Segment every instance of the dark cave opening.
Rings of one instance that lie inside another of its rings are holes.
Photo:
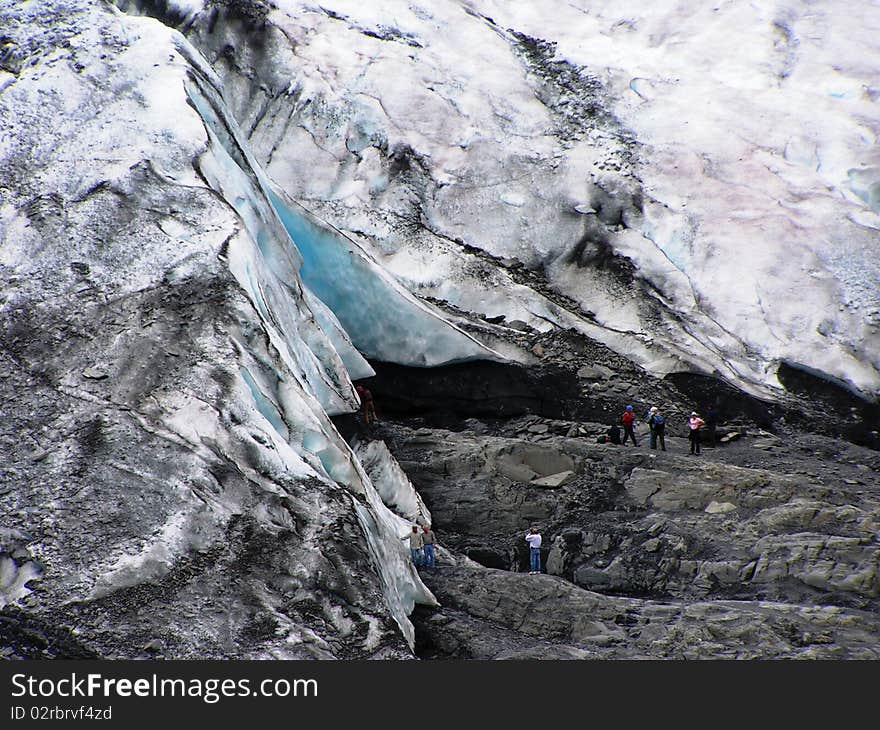
[[[822,433],[831,433],[859,445],[880,451],[880,403],[872,403],[856,395],[843,384],[794,364],[783,362],[778,367],[777,376],[781,384],[790,392],[809,402],[814,410],[798,420],[795,414],[794,422],[806,430],[816,430]]]

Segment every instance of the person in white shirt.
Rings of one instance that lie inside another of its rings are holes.
[[[530,554],[530,574],[532,575],[541,573],[541,566],[540,549],[542,542],[542,537],[538,531],[537,527],[532,527],[525,536],[525,540],[529,544]]]
[[[412,561],[418,567],[423,564],[424,554],[424,537],[418,525],[412,525],[412,532],[400,538],[402,540],[409,541]]]

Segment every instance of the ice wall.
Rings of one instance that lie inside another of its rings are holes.
[[[398,515],[407,520],[409,525],[413,523],[428,524],[432,522],[430,512],[414,487],[383,441],[374,440],[355,444],[354,451],[384,503]],[[404,525],[405,533],[410,530]]]
[[[153,19],[128,17],[103,0],[64,0],[60,2],[0,2],[0,124],[0,321],[2,473],[5,489],[0,537],[0,604],[12,603],[54,625],[81,625],[83,646],[112,655],[138,656],[144,633],[161,637],[170,656],[409,656],[402,636],[413,642],[407,615],[415,601],[434,602],[411,566],[399,527],[328,415],[358,407],[350,376],[373,373],[331,311],[304,288],[298,273],[302,260],[266,195],[267,181],[227,109],[221,80],[181,35]],[[198,3],[176,4],[182,14],[197,12]],[[254,620],[273,630],[252,632]]]
[[[416,602],[435,605],[435,599],[419,578],[399,537],[408,525],[388,510],[350,449],[327,416],[353,410],[351,381],[332,340],[338,342],[356,378],[374,373],[352,344],[336,317],[303,287],[299,272],[306,260],[317,266],[316,257],[331,256],[339,248],[330,246],[326,251],[307,248],[304,257],[281,225],[269,200],[266,177],[249,154],[235,122],[226,111],[219,82],[194,49],[181,39],[181,50],[197,69],[187,95],[204,121],[209,138],[208,151],[199,158],[199,170],[241,217],[246,234],[230,239],[226,253],[230,270],[250,297],[268,335],[273,351],[256,350],[243,336],[237,340],[242,356],[241,376],[258,411],[272,430],[324,479],[341,484],[353,493],[352,501],[386,590],[389,607],[411,647],[414,640],[413,629],[407,617]],[[359,291],[351,291],[352,301],[356,307]],[[317,303],[319,315],[315,315],[308,302]],[[478,352],[480,345],[461,334]],[[442,330],[444,322],[435,316],[436,327]],[[332,334],[329,339],[320,323],[326,324]],[[364,286],[369,299],[369,277]]]
[[[233,92],[231,102],[255,152],[284,191],[351,237],[370,242],[368,252],[411,290],[483,315],[523,320],[536,329],[574,327],[636,360],[658,375],[681,369],[715,373],[765,398],[779,394],[776,366],[786,360],[825,374],[870,399],[880,390],[878,146],[880,119],[875,68],[880,8],[851,0],[829,7],[793,0],[768,5],[733,3],[699,6],[606,1],[591,3],[426,2],[329,0],[321,4],[284,0],[269,14],[258,45],[245,43],[228,63],[219,51],[243,39],[234,27],[211,28],[196,15],[189,28],[197,42],[216,49],[218,69]],[[353,328],[371,329],[352,314]]]

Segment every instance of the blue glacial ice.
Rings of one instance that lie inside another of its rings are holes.
[[[273,191],[270,196],[281,219],[303,260],[299,273],[304,283],[335,315],[359,351],[368,358],[419,367],[429,367],[478,359],[504,361],[503,356],[483,345],[411,294],[397,280],[378,265],[354,240],[320,220],[279,192]]]

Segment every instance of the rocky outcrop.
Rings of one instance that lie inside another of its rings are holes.
[[[553,576],[531,576],[462,565],[444,569],[426,578],[443,606],[436,610],[420,609],[416,617],[421,639],[419,648],[425,655],[473,659],[524,659],[542,657],[561,659],[879,659],[876,638],[880,626],[876,613],[841,608],[744,601],[675,602],[613,597],[581,589]]]
[[[766,620],[790,627],[791,617],[802,612],[803,630],[824,635],[828,627],[808,629],[816,606],[829,607],[828,616],[869,615],[880,606],[880,542],[880,496],[875,472],[880,465],[875,452],[821,437],[791,434],[784,440],[756,434],[690,456],[685,438],[667,434],[667,452],[649,450],[645,434],[639,448],[597,444],[592,436],[573,438],[552,434],[564,424],[534,418],[482,426],[482,433],[388,428],[393,450],[430,508],[442,543],[484,567],[515,572],[529,570],[523,534],[534,523],[543,534],[542,557],[545,571],[563,580],[553,590],[570,591],[566,584],[610,596],[677,602],[694,616],[721,612],[726,626]],[[449,566],[430,578],[439,589],[443,613],[420,612],[419,628],[434,637],[436,627],[449,623],[464,632],[454,640],[446,632],[427,653],[487,656],[464,638],[478,629],[470,621],[493,621],[504,615],[515,586],[530,585],[492,572],[473,581],[492,580],[504,587],[476,611],[474,586],[459,583],[458,567]],[[521,609],[529,618],[508,618],[507,623],[516,630],[535,613],[561,625],[576,621],[551,602]],[[801,652],[794,645],[761,647],[744,645],[745,655],[793,655]],[[861,656],[863,638],[837,635],[843,643],[830,653]],[[632,636],[615,635],[623,656],[641,645]],[[558,474],[558,483],[549,488],[536,476],[542,472]],[[543,639],[554,633],[545,626],[524,632]],[[599,424],[568,424],[569,429],[595,431]],[[669,654],[689,655],[690,650],[680,646]],[[829,449],[838,454],[835,461],[825,460]],[[727,657],[730,648],[713,648]],[[583,636],[573,644],[583,649]]]

